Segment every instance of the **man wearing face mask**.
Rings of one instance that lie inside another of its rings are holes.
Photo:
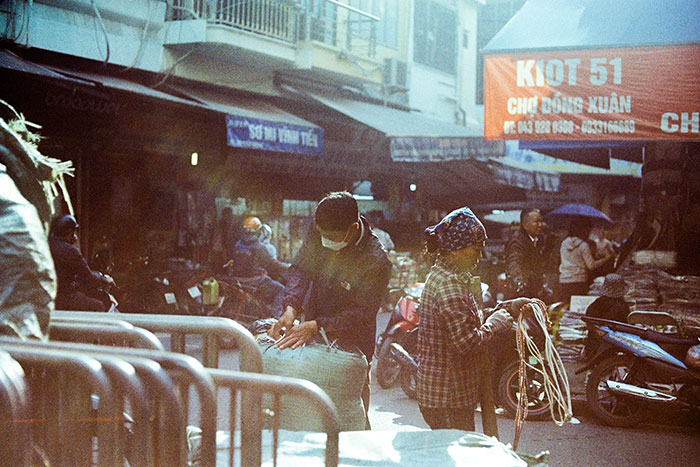
[[[324,197],[316,207],[314,223],[309,230],[297,257],[289,269],[284,301],[284,313],[268,333],[273,339],[280,339],[276,348],[296,348],[312,341],[322,327],[330,341],[336,341],[339,347],[347,350],[360,349],[371,363],[376,333],[376,315],[387,287],[392,267],[386,252],[365,219],[360,216],[356,201],[349,192],[333,192]],[[366,407],[369,403],[369,385],[368,381],[361,397]],[[298,324],[293,323],[303,315],[303,321]]]

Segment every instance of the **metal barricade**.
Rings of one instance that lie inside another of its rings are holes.
[[[133,444],[129,457],[139,460],[138,465],[160,465],[164,466],[185,465],[187,461],[185,438],[186,426],[185,406],[177,392],[178,386],[159,363],[152,359],[147,350],[141,350],[142,355],[131,355],[122,348],[70,343],[25,341],[18,344],[47,351],[59,350],[66,352],[74,352],[92,357],[105,367],[110,378],[121,377],[121,386],[128,387],[129,384],[141,387],[146,397],[138,396],[137,405],[129,404],[129,415],[133,415],[133,436],[123,441]],[[114,374],[113,366],[119,367],[127,365],[132,367],[131,376],[135,373],[136,379],[130,382],[125,380],[125,375]],[[16,340],[8,341],[9,338],[0,338],[0,348],[14,344]],[[125,401],[124,397],[116,394],[116,401]],[[207,427],[208,435],[212,437],[213,427]],[[170,354],[177,358],[188,358],[177,354]],[[196,361],[195,366],[202,368]]]
[[[228,318],[218,317],[121,313],[117,315],[116,319],[127,322],[133,325],[155,333],[169,333],[171,337],[171,351],[179,353],[186,353],[186,337],[192,335],[200,335],[203,340],[203,365],[209,368],[217,368],[219,364],[219,341],[234,340],[240,352],[240,370],[245,372],[262,373],[263,367],[261,354],[258,345],[250,332],[237,322]],[[88,312],[54,311],[51,319],[88,321],[93,323],[114,320],[116,315],[112,314],[93,312]]]
[[[19,341],[12,338],[0,337],[0,348],[8,350],[12,354],[23,351],[41,352],[59,355],[77,355],[90,359],[107,374],[119,362],[136,368],[130,373],[142,376],[140,383],[149,386],[148,394],[157,405],[144,411],[153,421],[139,416],[134,418],[134,426],[146,427],[151,432],[134,434],[133,440],[151,440],[149,450],[140,459],[139,464],[171,466],[169,465],[186,465],[186,417],[191,386],[196,392],[199,404],[199,416],[197,421],[202,430],[202,457],[204,465],[214,465],[216,453],[215,441],[217,412],[214,385],[205,368],[193,358],[175,353],[142,349],[99,346],[89,344],[29,341]],[[36,393],[54,390],[60,393],[62,389],[47,386]],[[142,446],[134,453],[143,452],[146,447]],[[70,382],[63,380],[64,387],[70,387]],[[113,456],[123,455],[123,449]],[[111,400],[120,400],[117,393],[116,398]],[[57,452],[51,447],[49,452]],[[43,417],[45,411],[39,410]],[[144,460],[153,459],[153,463]],[[101,402],[102,396],[98,395]]]
[[[52,341],[77,342],[89,343],[101,345],[114,345],[143,348],[158,350],[164,350],[163,345],[154,334],[124,321],[116,320],[97,323],[74,320],[64,320],[52,318],[49,330],[49,336]]]
[[[29,465],[31,453],[31,437],[28,424],[26,421],[30,419],[30,401],[28,389],[22,368],[8,353],[0,350],[0,441],[0,465],[13,466],[22,466]]]
[[[326,442],[325,460],[326,466],[338,466],[338,442],[339,426],[337,413],[334,405],[328,396],[315,384],[303,379],[211,369],[209,372],[219,390],[225,388],[229,390],[229,424],[230,440],[228,465],[233,466],[235,462],[234,435],[240,420],[241,440],[241,466],[261,465],[262,459],[262,443],[257,445],[246,443],[246,439],[257,438],[259,441],[265,424],[262,418],[261,401],[264,394],[270,394],[273,398],[272,413],[273,465],[277,466],[280,418],[285,415],[280,410],[280,396],[296,396],[305,398],[320,414],[327,437]],[[239,421],[236,403],[238,393],[256,394],[256,403],[252,410],[242,410],[246,407],[241,407]]]
[[[48,457],[47,461],[52,465],[116,465],[124,454],[118,443],[117,435],[120,413],[113,402],[114,394],[110,380],[101,364],[90,356],[62,350],[40,348],[12,338],[1,338],[0,348],[6,351],[22,366],[29,384],[32,404],[31,430],[35,448]],[[95,459],[93,453],[93,436],[97,441],[99,448]],[[96,397],[99,402],[96,407],[92,404]]]

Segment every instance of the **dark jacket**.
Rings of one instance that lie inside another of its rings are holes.
[[[321,237],[313,224],[310,228],[300,250],[289,271],[284,301],[284,308],[289,305],[303,311],[306,320],[316,320],[319,327],[324,329],[330,341],[337,340],[338,345],[345,350],[351,350],[355,346],[364,353],[370,362],[373,354],[376,331],[376,315],[386,292],[392,266],[384,249],[378,239],[372,232],[366,220],[362,218],[364,231],[357,245],[350,245],[336,252],[322,246]],[[304,302],[308,292],[308,302]]]
[[[232,275],[239,277],[252,277],[267,274],[278,281],[290,265],[279,261],[271,255],[269,251],[263,243],[257,238],[247,239],[242,237],[235,245],[233,256]]]
[[[601,296],[589,304],[584,315],[591,317],[616,321],[626,323],[627,321],[627,316],[630,312],[630,308],[624,298],[614,298],[605,296]]]
[[[52,236],[49,240],[49,246],[54,263],[57,277],[57,287],[56,304],[64,303],[78,290],[83,291],[90,290],[100,286],[106,281],[104,277],[101,273],[92,271],[89,267],[78,248],[68,242],[64,239]]]
[[[520,296],[541,298],[544,283],[545,261],[541,249],[536,246],[521,226],[506,247],[506,300]]]

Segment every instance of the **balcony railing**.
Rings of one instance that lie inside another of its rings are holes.
[[[293,44],[300,40],[311,40],[321,42],[360,56],[374,56],[376,49],[375,23],[353,9],[338,9],[337,4],[323,0],[170,0],[168,19],[177,20],[200,18],[211,24],[219,24],[281,40]]]
[[[287,0],[171,0],[169,19],[178,20],[197,18],[206,19],[208,23],[224,25],[292,43],[296,43],[297,37],[299,11],[296,2]]]

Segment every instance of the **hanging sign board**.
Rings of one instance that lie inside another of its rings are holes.
[[[479,137],[392,137],[390,141],[390,156],[393,161],[410,162],[432,162],[473,159],[482,159],[494,156],[504,156],[504,143],[485,141]]]
[[[323,150],[323,129],[319,128],[299,126],[232,115],[226,115],[227,141],[228,146],[236,147],[281,152],[302,154],[321,155]]]
[[[521,52],[506,54],[485,55],[484,81],[485,85],[484,98],[485,116],[484,139],[527,140],[700,140],[700,45],[680,45],[662,47],[593,49]]]

